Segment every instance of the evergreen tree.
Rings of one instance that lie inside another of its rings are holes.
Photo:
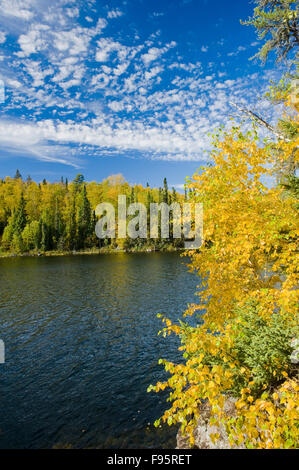
[[[25,206],[25,201],[23,193],[21,193],[21,197],[19,203],[19,204],[13,218],[13,230],[14,234],[16,233],[20,235],[24,229],[26,225],[27,220],[27,216]]]
[[[21,173],[20,173],[19,169],[17,169],[15,174],[14,179],[22,179]]]
[[[72,250],[76,249],[77,245],[77,230],[76,213],[76,209],[75,198],[73,198],[71,210],[68,219],[67,227],[66,232],[67,243],[70,250]]]
[[[74,189],[75,193],[79,192],[81,189],[84,182],[84,176],[82,174],[78,174],[73,181],[74,187]]]
[[[63,224],[61,215],[58,203],[58,199],[56,196],[55,203],[54,223],[54,243],[56,246],[58,242],[63,234]]]
[[[49,233],[48,228],[46,223],[42,221],[41,224],[41,247],[42,251],[47,251],[49,248]]]
[[[258,33],[260,39],[266,39],[266,41],[260,50],[256,55],[265,61],[272,50],[277,56],[277,61],[281,61],[282,59],[286,59],[290,52],[299,47],[299,42],[298,4],[298,0],[256,0],[257,6],[254,11],[254,16],[247,21],[240,23],[247,25],[251,25],[255,27]]]
[[[95,233],[95,227],[97,220],[94,210],[100,202],[109,200],[114,206],[117,214],[117,199],[119,194],[128,194],[127,205],[139,201],[145,204],[148,210],[148,229],[150,229],[150,204],[154,202],[162,203],[165,199],[165,190],[153,188],[126,184],[110,185],[105,182],[98,184],[94,182],[85,184],[82,175],[78,175],[75,181],[75,185],[71,185],[70,190],[66,190],[67,178],[55,183],[50,183],[45,180],[38,184],[33,181],[29,184],[12,178],[4,179],[0,184],[0,221],[1,249],[5,251],[11,250],[18,252],[40,249],[44,251],[56,249],[61,250],[71,250],[112,244],[110,239],[105,242],[99,241]],[[139,238],[125,243],[133,249],[141,248],[146,242]],[[18,195],[21,188],[21,195],[15,209],[12,196]],[[166,244],[160,240],[149,242],[161,248]],[[174,193],[170,194],[167,189],[169,203],[174,200]],[[180,195],[176,194],[178,201],[182,202]],[[161,224],[161,212],[159,218],[159,232]]]
[[[163,202],[167,204],[169,203],[168,186],[166,176],[164,179],[163,197]]]
[[[146,203],[147,215],[147,229],[148,239],[150,236],[150,206],[153,201],[153,199],[151,191],[148,185],[147,190],[147,199]]]
[[[42,222],[41,227],[41,248],[43,251],[47,251],[53,249],[55,244],[55,233],[53,215],[47,207],[42,214],[41,219]]]
[[[133,204],[135,201],[135,193],[134,186],[132,186],[131,191],[130,200],[130,204]]]
[[[147,196],[146,207],[148,212],[150,209],[150,205],[153,201],[153,199],[152,194],[150,189],[149,188],[147,192]]]
[[[159,203],[163,202],[163,192],[161,187],[159,187],[158,203],[161,204]]]
[[[254,16],[242,24],[254,26],[258,34],[259,39],[265,40],[263,46],[256,55],[265,63],[270,52],[273,52],[278,62],[284,61],[287,66],[287,73],[285,73],[279,83],[271,86],[271,92],[266,95],[272,103],[286,103],[290,96],[298,96],[298,89],[299,67],[298,59],[299,33],[298,8],[298,0],[256,0],[257,6],[254,11]],[[296,158],[298,147],[290,154],[289,158],[282,161],[280,157],[277,158],[276,167],[276,173],[277,179],[283,186],[285,182],[292,185],[295,192],[298,179],[296,173],[298,169],[298,161]],[[274,128],[262,119],[256,120],[259,124],[267,127],[280,139],[290,142],[298,137],[298,127],[290,114],[278,120],[277,128]],[[256,114],[248,113],[255,118]]]
[[[93,210],[92,212],[91,221],[90,238],[92,247],[93,246],[100,246],[100,244],[101,240],[97,238],[95,231],[95,227],[97,222],[97,219],[95,211]]]
[[[79,247],[83,247],[85,243],[88,236],[91,235],[91,209],[89,201],[87,197],[86,187],[87,186],[83,185],[80,197],[79,205],[78,220],[78,235]]]
[[[177,200],[177,196],[175,188],[173,186],[172,191],[172,202],[176,202]]]
[[[38,221],[34,220],[26,225],[22,233],[22,238],[24,245],[25,252],[34,249],[38,249],[39,247],[40,235],[40,225]]]

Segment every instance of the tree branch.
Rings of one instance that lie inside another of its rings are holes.
[[[290,142],[290,139],[288,139],[284,136],[276,131],[276,129],[274,128],[263,119],[255,113],[250,110],[243,108],[232,102],[228,103],[238,109],[241,113],[245,114],[255,121],[261,126],[266,128],[280,139],[281,139],[287,142]]]

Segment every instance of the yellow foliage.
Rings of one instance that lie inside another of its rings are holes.
[[[275,153],[271,145],[261,146],[254,132],[245,136],[236,128],[217,141],[212,155],[215,164],[195,174],[188,186],[194,190],[194,201],[204,203],[204,243],[200,250],[190,252],[190,268],[200,276],[204,288],[198,292],[199,304],[190,306],[184,315],[192,315],[200,309],[204,323],[186,334],[185,327],[175,325],[165,319],[167,330],[182,336],[185,362],[177,365],[163,361],[172,377],[162,385],[171,389],[170,399],[174,405],[160,418],[166,423],[171,415],[171,423],[181,423],[182,431],[190,436],[190,443],[194,443],[193,431],[197,423],[199,405],[206,400],[211,408],[211,423],[221,423],[225,424],[231,444],[244,444],[248,447],[264,448],[295,447],[298,441],[298,385],[295,379],[289,379],[287,373],[283,371],[286,381],[277,392],[256,397],[252,392],[254,385],[250,370],[241,366],[231,352],[234,341],[234,326],[239,320],[236,315],[236,307],[243,307],[251,298],[258,302],[260,318],[269,319],[276,310],[290,323],[295,323],[299,297],[298,284],[298,244],[299,221],[295,198],[284,196],[281,188],[273,184],[275,162],[278,147],[280,158],[287,160],[291,155],[298,157],[298,140],[277,143]],[[236,403],[236,417],[227,417],[223,410],[225,393],[229,393],[235,373],[241,373],[247,384]],[[222,362],[211,366],[211,357],[221,357]],[[161,385],[153,389],[161,390]]]

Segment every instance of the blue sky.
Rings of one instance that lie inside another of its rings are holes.
[[[16,169],[38,181],[45,177],[50,181],[59,180],[62,175],[71,179],[79,172],[84,174],[86,180],[100,180],[112,174],[122,173],[129,182],[158,186],[166,175],[170,186],[180,187],[188,176],[209,159],[210,138],[208,134],[221,124],[228,125],[230,116],[236,112],[229,106],[229,100],[253,108],[271,121],[275,121],[272,108],[262,97],[274,72],[271,61],[265,66],[249,59],[257,52],[259,45],[253,28],[242,26],[239,20],[249,18],[255,5],[250,0],[174,0],[170,1],[144,0],[111,1],[91,0],[0,0],[0,76],[5,88],[5,101],[0,104],[0,177],[13,176]]]

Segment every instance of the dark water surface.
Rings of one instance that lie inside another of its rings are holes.
[[[37,258],[13,258],[0,260],[0,337],[6,344],[6,364],[0,364],[0,448],[50,448],[57,446],[112,448],[128,448],[175,447],[175,430],[164,428],[156,430],[152,424],[169,405],[165,401],[167,394],[146,393],[148,385],[166,377],[163,367],[157,364],[159,357],[176,360],[178,341],[173,337],[165,339],[156,335],[162,324],[155,314],[163,313],[174,320],[181,316],[188,302],[193,302],[197,281],[196,277],[188,272],[185,259],[176,254],[151,253]]]

